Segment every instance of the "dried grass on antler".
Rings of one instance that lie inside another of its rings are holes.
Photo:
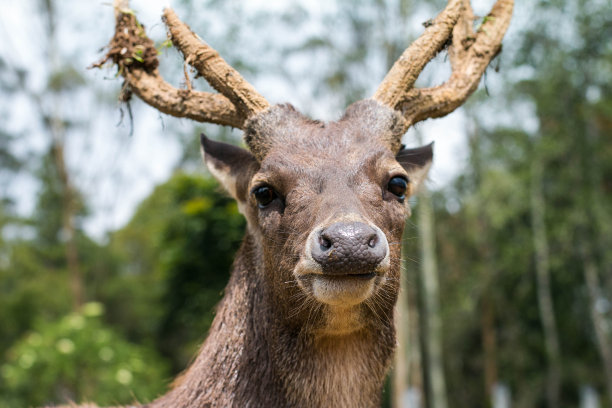
[[[508,27],[512,13],[514,0],[498,0],[477,30],[473,30],[474,16],[469,0],[450,0],[447,6],[425,30],[422,36],[407,48],[391,69],[377,90],[373,98],[387,106],[402,112],[406,120],[405,129],[425,119],[444,116],[459,107],[476,88],[488,64],[501,51],[501,41]],[[414,83],[428,62],[450,42],[449,53],[452,70],[450,78],[442,85],[430,88],[414,88]]]
[[[184,53],[186,64],[192,65],[220,94],[194,91],[188,82],[188,89],[178,89],[166,82],[161,76],[158,70],[157,50],[151,40],[147,37],[143,26],[139,23],[131,10],[127,0],[115,0],[114,4],[116,21],[115,34],[109,46],[109,50],[104,59],[93,66],[100,66],[110,59],[117,65],[119,74],[123,76],[126,82],[124,88],[128,96],[132,91],[148,104],[164,113],[179,117],[185,117],[201,122],[215,123],[242,129],[246,120],[250,117],[267,109],[269,105],[265,99],[209,46],[198,39],[188,26],[181,22],[171,9],[164,10],[164,20],[168,27],[172,42]]]

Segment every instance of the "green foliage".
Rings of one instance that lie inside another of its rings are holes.
[[[62,228],[62,196],[61,185],[54,162],[54,152],[51,148],[42,158],[37,174],[41,185],[34,215],[29,219],[14,217],[6,218],[6,228],[10,227],[15,236],[3,245],[0,255],[5,262],[0,263],[0,319],[3,323],[0,327],[0,357],[8,347],[38,320],[50,322],[68,313],[71,308],[71,297]],[[98,279],[113,268],[112,259],[104,247],[94,242],[77,228],[75,239],[79,254],[80,266],[86,279],[86,290],[89,299],[96,298]],[[81,200],[79,216],[87,214]]]
[[[111,242],[111,247],[121,266],[116,277],[108,281],[103,298],[109,306],[109,317],[121,327],[129,338],[141,340],[156,337],[156,344],[165,355],[171,358],[175,372],[183,369],[205,336],[214,316],[214,307],[221,298],[223,289],[227,282],[234,254],[243,235],[245,222],[234,201],[220,192],[217,182],[212,179],[178,172],[167,182],[157,187],[150,197],[143,202],[128,225],[116,233]]]
[[[0,355],[4,354],[8,347],[33,325],[35,320],[52,321],[69,312],[70,308],[70,296],[67,283],[67,275],[64,270],[54,270],[50,268],[45,273],[41,273],[44,263],[40,262],[42,258],[31,243],[23,241],[19,242],[11,242],[8,257],[8,266],[0,269],[0,322]]]
[[[162,347],[169,355],[180,344],[190,344],[194,350],[203,339],[211,324],[214,314],[214,307],[220,299],[228,278],[235,251],[244,233],[244,218],[239,213],[235,201],[227,196],[218,194],[218,184],[215,180],[183,175],[173,177],[171,188],[177,204],[176,212],[171,215],[162,237],[163,252],[161,256],[161,264],[167,284],[163,300],[166,312],[161,327]],[[184,365],[191,353],[178,355]]]
[[[67,65],[51,73],[47,86],[49,90],[56,92],[63,92],[70,91],[85,85],[86,83],[80,70],[71,65]]]
[[[612,296],[610,281],[610,262],[612,195],[608,183],[612,161],[610,115],[612,92],[609,81],[611,56],[609,44],[604,38],[612,29],[609,13],[610,2],[579,1],[567,10],[555,2],[533,1],[522,6],[531,9],[532,19],[516,42],[519,49],[512,64],[523,69],[534,68],[528,79],[516,80],[510,72],[505,79],[504,100],[506,104],[531,103],[540,128],[530,135],[513,122],[512,127],[487,129],[477,124],[478,141],[471,146],[469,166],[453,187],[437,196],[437,228],[445,339],[445,361],[450,394],[459,406],[485,406],[484,371],[486,356],[483,351],[483,336],[486,330],[495,335],[496,354],[492,358],[497,370],[497,380],[510,385],[513,397],[512,405],[522,407],[545,406],[545,388],[548,366],[535,272],[535,256],[530,197],[532,163],[537,162],[543,167],[542,192],[544,197],[546,233],[550,255],[550,275],[554,310],[561,351],[561,406],[578,406],[580,385],[591,384],[603,395],[612,391],[605,388],[606,375],[595,337],[589,296],[583,272],[588,258],[597,264],[601,284],[600,299],[604,321],[612,322],[609,307]],[[495,317],[492,326],[485,328],[482,321],[485,297]],[[482,117],[492,114],[490,108],[482,104]]]
[[[144,402],[151,400],[163,390],[167,379],[167,368],[164,362],[149,348],[128,343],[102,322],[103,306],[99,303],[89,303],[84,305],[81,313],[73,313],[53,323],[40,322],[22,339],[9,349],[7,362],[1,366],[0,374],[2,378],[0,404],[7,406],[38,406],[52,402],[95,401],[100,404],[128,404],[136,400]]]
[[[7,262],[0,271],[0,354],[8,359],[3,371],[7,376],[4,403],[13,406],[37,405],[68,398],[79,400],[89,399],[104,404],[128,403],[135,397],[145,401],[164,391],[162,378],[168,378],[184,368],[205,336],[214,315],[214,308],[228,279],[233,257],[244,231],[244,219],[238,212],[235,202],[219,192],[218,184],[210,178],[180,173],[158,187],[141,205],[128,225],[114,234],[108,246],[99,246],[80,233],[77,240],[81,264],[85,277],[87,298],[100,300],[108,311],[102,316],[64,316],[71,311],[69,284],[62,243],[57,190],[53,188],[53,172],[45,172],[36,224],[30,228],[34,233],[32,238],[12,239],[3,249]],[[121,390],[116,377],[121,369],[130,370],[133,382]],[[133,354],[138,356],[152,372],[141,377],[141,368],[130,366]],[[55,344],[64,338],[75,344],[75,352],[62,353]],[[107,363],[97,358],[102,347],[112,347],[113,361]],[[34,345],[37,365],[22,367],[21,355],[31,356]],[[159,356],[160,352],[169,358],[171,371],[167,371]],[[92,342],[99,335],[106,339],[104,344]],[[32,382],[30,376],[34,369],[40,381]],[[140,348],[131,343],[148,345]]]
[[[129,225],[112,234],[109,245],[96,242],[83,231],[89,197],[77,190],[85,184],[78,163],[80,155],[79,134],[99,133],[82,125],[100,126],[86,112],[88,97],[94,102],[96,111],[104,105],[84,69],[82,43],[60,41],[59,33],[69,33],[77,21],[62,9],[71,5],[55,1],[46,1],[36,5],[25,2],[31,17],[37,43],[27,46],[41,49],[42,60],[31,62],[3,52],[0,56],[0,91],[4,97],[0,107],[0,121],[7,124],[0,132],[0,367],[0,407],[34,406],[50,402],[90,399],[102,404],[130,403],[134,398],[147,401],[165,390],[165,380],[183,369],[208,330],[215,306],[227,280],[232,260],[244,228],[244,221],[228,198],[218,194],[215,182],[195,176],[178,175],[156,190],[142,206]],[[85,299],[100,301],[107,312],[100,316],[68,315],[74,309],[66,247],[68,234],[64,227],[69,195],[75,231],[74,240]],[[36,201],[31,214],[17,216],[12,205],[12,196]],[[181,161],[181,166],[202,166],[191,132],[188,152]],[[22,192],[18,172],[36,189],[36,193]],[[66,166],[73,194],[67,195],[62,170]],[[67,161],[61,166],[57,146],[66,150]],[[116,381],[127,382],[131,374],[131,384],[120,387]],[[116,100],[114,95],[109,105],[114,113]],[[110,355],[106,347],[113,353],[112,361],[101,362]],[[103,346],[94,341],[101,338],[105,338]],[[238,22],[229,32],[237,33]],[[43,139],[48,147],[40,152]],[[130,57],[141,58],[137,51]],[[159,356],[162,350],[169,359]]]

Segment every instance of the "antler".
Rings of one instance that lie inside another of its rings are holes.
[[[168,27],[173,44],[181,50],[186,59],[209,83],[215,89],[220,92],[232,101],[240,111],[245,113],[249,117],[269,108],[269,103],[233,68],[219,56],[218,52],[202,41],[198,39],[197,35],[190,30],[188,26],[179,20],[173,10],[166,8],[164,12],[164,20]]]
[[[178,89],[163,80],[157,68],[158,64],[157,51],[153,43],[146,35],[143,27],[137,20],[129,7],[129,0],[114,0],[116,23],[115,34],[110,44],[106,58],[93,66],[100,66],[108,60],[112,60],[118,67],[120,73],[125,79],[123,95],[128,99],[132,91],[145,102],[164,113],[179,117],[186,117],[197,121],[214,123],[242,129],[247,119],[269,108],[269,103],[235,70],[221,58],[217,52],[198,38],[186,24],[182,23],[171,9],[164,9],[164,18],[174,45],[181,50],[185,58],[185,65],[190,64],[221,94],[193,91],[186,74],[189,89]]]
[[[501,42],[510,22],[514,0],[498,0],[477,30],[473,30],[474,15],[469,0],[450,0],[444,10],[427,27],[421,37],[408,47],[395,63],[372,97],[383,104],[401,112],[406,120],[404,131],[414,124],[429,118],[441,117],[455,110],[476,90],[481,77],[489,63],[501,51]],[[414,83],[428,62],[450,42],[449,53],[452,70],[451,76],[444,84],[431,88],[414,88]]]

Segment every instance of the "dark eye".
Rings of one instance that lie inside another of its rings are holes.
[[[408,181],[404,177],[400,176],[392,177],[388,183],[387,190],[396,196],[403,201],[405,198],[405,194],[407,189]]]
[[[277,198],[276,192],[271,188],[267,186],[262,186],[256,188],[252,191],[257,201],[259,208],[264,208],[270,204],[273,200]]]

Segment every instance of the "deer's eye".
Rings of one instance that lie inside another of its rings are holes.
[[[262,186],[260,187],[256,187],[252,192],[258,204],[258,208],[264,208],[267,206],[278,197],[275,191],[271,187],[267,186]]]
[[[407,188],[408,182],[404,177],[400,176],[395,176],[389,180],[387,188],[389,192],[393,194],[402,201],[404,200]]]

